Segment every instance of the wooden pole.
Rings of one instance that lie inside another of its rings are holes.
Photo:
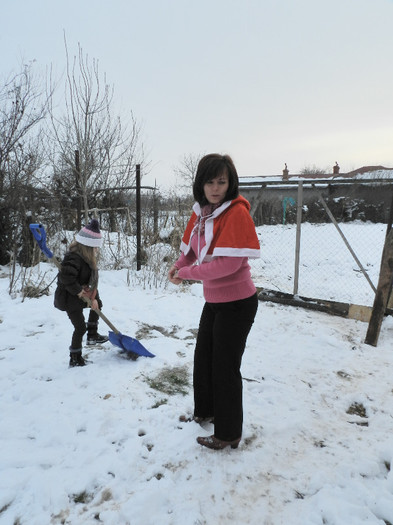
[[[366,336],[365,343],[373,346],[377,346],[377,344],[384,315],[387,307],[393,280],[393,229],[390,230],[386,238],[382,255],[379,279],[374,301],[373,308]]]
[[[74,155],[75,153],[75,172],[74,170],[75,178],[75,182],[77,193],[77,228],[75,229],[79,230],[81,229],[82,223],[81,217],[82,213],[82,197],[81,193],[80,174],[79,150],[75,150]]]

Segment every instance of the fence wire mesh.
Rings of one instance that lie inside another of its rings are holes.
[[[298,194],[296,185],[280,188],[276,185],[270,195],[268,187],[264,191],[259,209],[255,205],[253,194],[241,190],[242,194],[250,201],[256,211],[256,226],[261,248],[261,259],[250,260],[254,282],[257,286],[285,293],[311,298],[372,306],[378,281],[382,253],[387,229],[386,218],[389,214],[390,207],[379,203],[379,222],[367,218],[373,209],[369,202],[361,208],[353,187],[344,197],[334,194],[324,198],[341,231],[341,235],[321,204],[318,192],[313,191],[302,201],[300,219],[297,212]],[[156,209],[152,202],[146,200],[142,207],[142,270],[136,273],[146,286],[161,286],[167,282],[166,274],[169,267],[179,254],[180,240],[190,215],[192,203],[179,198],[177,203]],[[105,239],[101,254],[101,269],[125,269],[134,275],[136,267],[135,215],[132,208],[100,212],[99,217]],[[62,257],[72,237],[73,231],[52,232],[52,225],[47,225],[52,248],[58,257]],[[300,234],[298,267],[296,263],[297,240],[300,226]],[[357,263],[344,241],[343,235],[362,266]],[[116,217],[115,229],[110,219],[110,213]],[[367,273],[372,286],[364,275],[362,269]],[[64,243],[66,232],[71,237]],[[385,192],[390,203],[391,194]],[[261,195],[257,188],[254,194]],[[297,274],[297,290],[295,284]]]
[[[384,189],[379,182],[366,187],[346,184],[343,194],[327,185],[321,185],[323,192],[312,183],[304,194],[299,193],[298,184],[267,187],[260,191],[241,191],[253,205],[261,249],[261,259],[251,261],[253,277],[258,286],[277,291],[311,298],[372,306],[379,276],[381,258],[386,235],[392,188],[391,184]],[[380,197],[381,188],[384,193],[385,201]],[[259,206],[255,206],[255,198],[259,199]],[[300,213],[298,213],[298,202],[300,202]],[[375,218],[375,208],[379,212]]]
[[[341,236],[333,224],[316,224],[302,223],[301,228],[298,286],[297,295],[306,297],[367,305],[372,306],[375,293],[345,244]],[[296,224],[289,225],[267,225],[257,227],[261,248],[261,259],[251,261],[253,278],[258,286],[286,293],[294,293],[296,238]],[[386,224],[363,223],[357,222],[340,224],[340,228],[375,287],[377,286],[382,252],[386,233]]]

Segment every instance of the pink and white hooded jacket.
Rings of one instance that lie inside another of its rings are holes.
[[[200,234],[201,210],[199,203],[194,204],[193,212],[182,238],[181,247],[182,254],[175,263],[180,278],[190,280],[202,281],[205,300],[212,303],[227,302],[248,298],[255,293],[256,289],[251,279],[250,268],[247,258],[260,258],[260,247],[254,224],[250,214],[250,204],[244,197],[240,196],[233,200],[225,202],[214,210],[212,214],[205,219],[204,234]]]

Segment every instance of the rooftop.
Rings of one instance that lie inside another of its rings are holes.
[[[239,181],[241,186],[265,184],[271,182],[292,182],[303,181],[305,180],[309,182],[314,180],[317,181],[325,180],[344,181],[348,182],[348,179],[359,181],[364,180],[387,180],[391,179],[393,183],[393,168],[387,168],[383,166],[365,166],[347,173],[339,173],[339,167],[336,163],[332,173],[315,173],[291,174],[287,168],[284,169],[282,175],[253,176],[247,177],[239,177]]]

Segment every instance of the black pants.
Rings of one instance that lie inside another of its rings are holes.
[[[86,325],[85,317],[83,311],[83,307],[70,311],[67,311],[67,314],[74,328],[74,331],[72,337],[70,349],[71,351],[82,350],[82,341],[83,337],[87,330]],[[90,309],[88,319],[88,323],[97,326],[99,318],[98,314],[94,310]],[[98,299],[98,303],[100,310],[102,307],[102,302]]]
[[[194,400],[195,404],[194,415],[200,417],[207,417],[214,416],[215,437],[222,440],[231,441],[241,437],[243,420],[241,361],[245,348],[247,337],[254,321],[258,306],[258,300],[256,294],[246,299],[225,303],[205,303],[201,316],[195,351],[193,380],[194,386]]]

